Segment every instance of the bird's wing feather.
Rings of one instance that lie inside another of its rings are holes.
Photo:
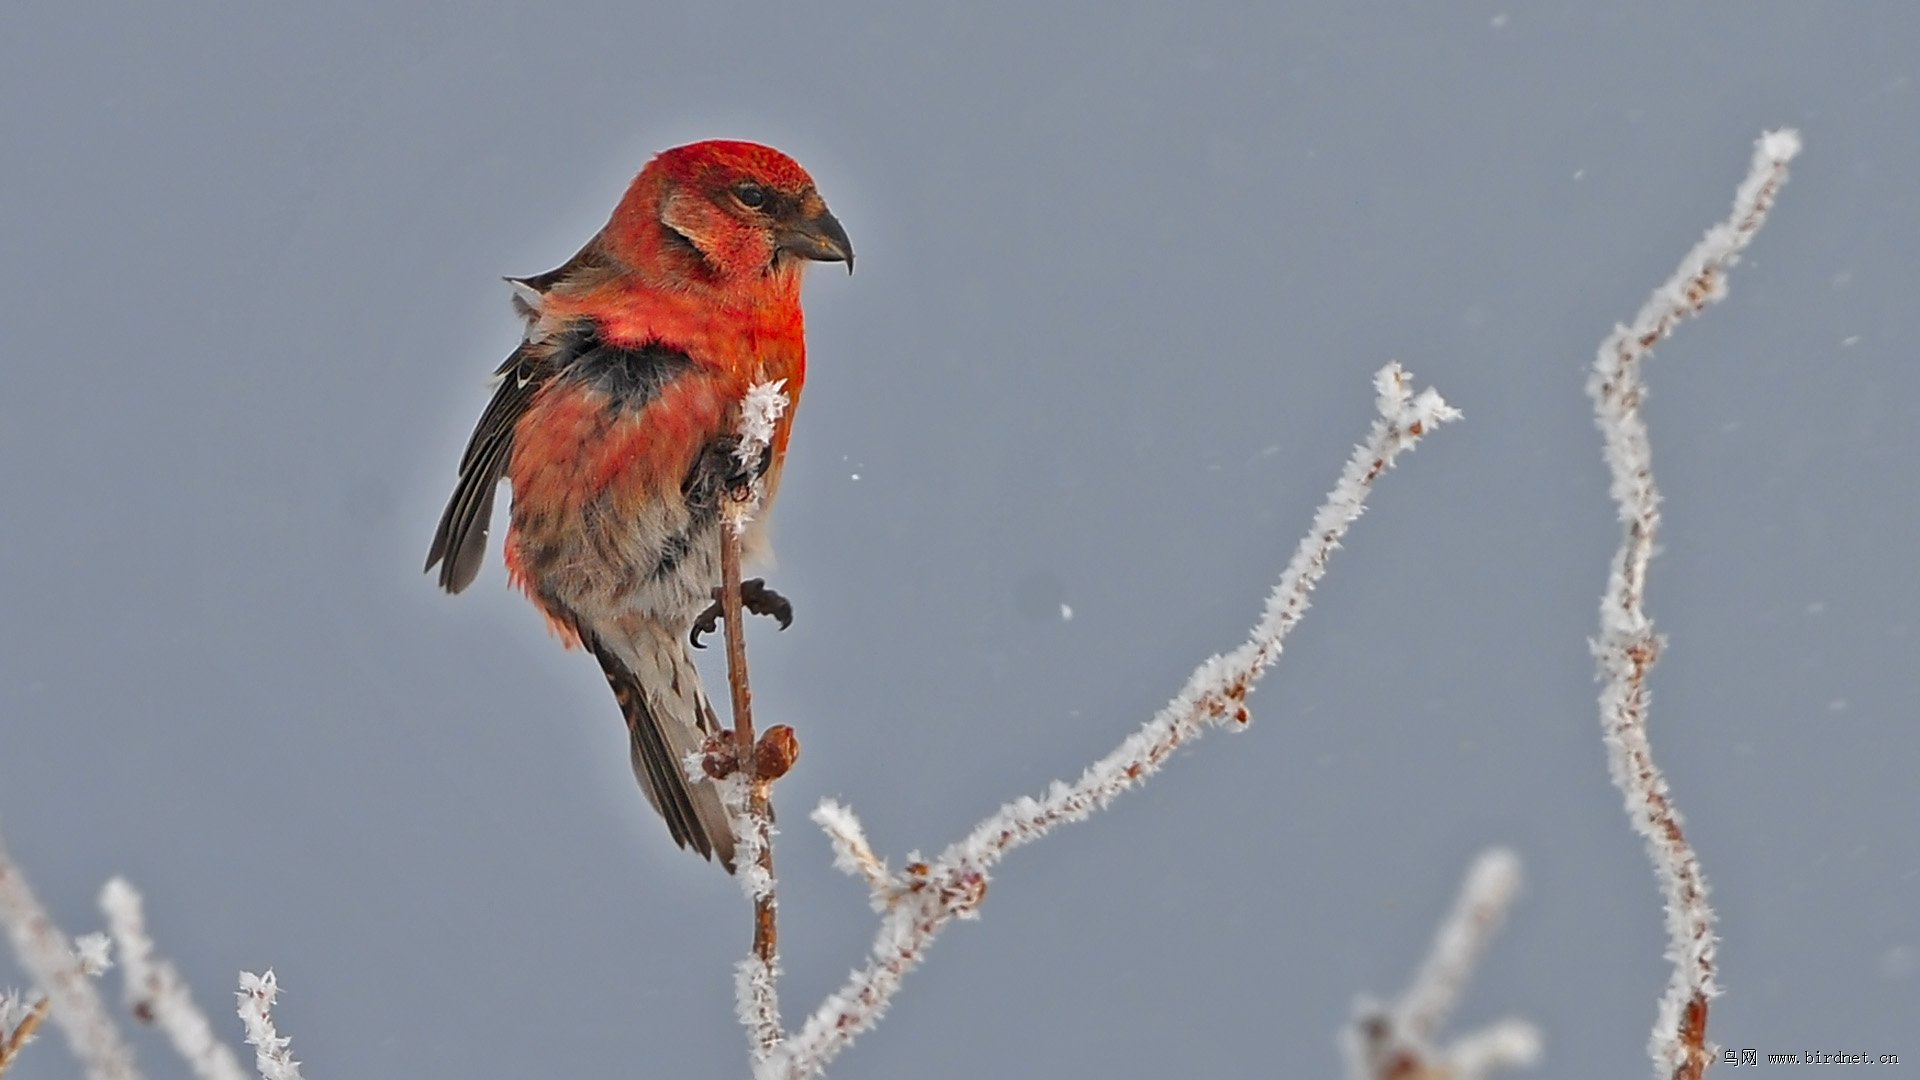
[[[530,330],[541,314],[542,301],[547,293],[556,289],[577,290],[589,288],[618,275],[618,266],[607,255],[600,235],[596,236],[559,267],[543,273],[524,277],[509,277],[505,280],[514,288],[513,304],[516,312],[528,321]]]
[[[549,347],[526,341],[495,372],[495,394],[475,428],[461,460],[459,478],[433,538],[425,566],[428,571],[440,564],[439,585],[456,594],[472,583],[484,558],[495,492],[509,459],[515,426],[539,391],[553,378],[559,368]]]
[[[633,638],[616,643],[590,637],[586,642],[601,664],[628,725],[633,770],[648,801],[665,820],[676,843],[709,858],[717,856],[729,873],[734,871],[735,838],[729,818],[711,781],[689,779],[685,758],[702,747],[706,736],[718,730],[718,722],[688,657],[683,633],[649,620],[636,626]]]

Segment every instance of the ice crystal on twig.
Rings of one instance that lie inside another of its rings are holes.
[[[256,1066],[263,1080],[302,1080],[298,1062],[290,1054],[290,1039],[278,1034],[271,1012],[279,990],[275,973],[270,969],[262,975],[242,971],[239,982],[238,1013],[244,1026],[246,1041],[256,1049]]]
[[[739,441],[733,452],[738,465],[751,470],[755,468],[772,447],[778,422],[788,409],[790,402],[784,390],[786,380],[780,379],[753,384],[743,398],[737,430]],[[737,529],[751,520],[764,496],[764,484],[756,478],[749,498],[733,500],[724,507],[723,514]]]

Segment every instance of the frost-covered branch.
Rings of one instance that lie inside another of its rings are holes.
[[[120,947],[128,1007],[139,1020],[159,1026],[199,1080],[244,1080],[246,1074],[231,1051],[216,1039],[206,1018],[172,964],[157,957],[145,925],[140,895],[123,879],[115,878],[104,887],[100,900],[112,934],[88,934],[70,945],[33,894],[0,844],[0,923],[4,923],[23,966],[45,994],[30,1008],[15,994],[0,995],[0,1076],[43,1019],[49,1016],[64,1030],[72,1053],[82,1064],[90,1080],[138,1080],[130,1050],[88,979],[111,967],[110,952],[115,941]],[[242,972],[239,1013],[249,1042],[256,1046],[260,1076],[266,1080],[301,1080],[298,1066],[287,1053],[288,1040],[276,1035],[269,1010],[278,988],[271,970],[263,978]]]
[[[4,1077],[7,1070],[27,1043],[31,1041],[46,1018],[51,1006],[51,1000],[42,994],[29,1006],[19,991],[10,990],[0,996],[0,1077]]]
[[[246,1075],[233,1052],[215,1037],[206,1015],[193,1000],[189,989],[171,962],[155,956],[154,944],[145,926],[141,896],[125,879],[116,877],[105,885],[100,900],[111,933],[119,948],[125,983],[126,1005],[137,1018],[159,1027],[199,1080],[245,1080]]]
[[[1176,750],[1215,726],[1248,724],[1246,699],[1256,682],[1279,657],[1286,637],[1308,607],[1310,595],[1377,479],[1428,430],[1459,415],[1432,390],[1414,392],[1408,374],[1396,364],[1380,370],[1375,379],[1379,417],[1365,442],[1356,449],[1286,569],[1247,641],[1232,652],[1204,661],[1169,704],[1072,783],[1056,782],[1041,795],[1012,801],[930,862],[913,860],[895,877],[872,853],[851,811],[826,802],[812,815],[828,832],[836,848],[836,864],[866,881],[883,913],[869,960],[756,1070],[759,1076],[801,1080],[817,1076],[852,1040],[878,1022],[907,973],[919,964],[937,934],[954,919],[973,917],[985,895],[991,869],[1009,852],[1067,823],[1082,820],[1161,768]]]
[[[738,426],[739,441],[734,451],[736,463],[757,474],[762,457],[771,452],[779,422],[790,407],[790,400],[784,388],[786,379],[779,379],[752,385],[743,398]],[[755,477],[746,498],[733,500],[723,508],[723,517],[730,523],[740,527],[750,521],[765,496],[764,475]]]
[[[774,832],[769,792],[756,797],[753,788],[757,785],[740,770],[716,782],[736,836],[736,854],[740,884],[755,912],[754,946],[736,968],[736,1008],[740,1020],[748,1032],[751,1056],[756,1065],[765,1060],[784,1037],[778,997],[777,908],[776,881],[773,874],[771,845]]]
[[[834,866],[844,873],[864,880],[869,888],[873,910],[884,913],[897,897],[902,887],[901,880],[888,869],[885,862],[872,849],[859,820],[851,811],[832,799],[824,799],[810,816],[826,833],[835,854]]]
[[[1528,1023],[1515,1019],[1503,1020],[1461,1038],[1441,1050],[1432,1041],[1453,1009],[1493,935],[1502,922],[1521,884],[1519,860],[1510,850],[1492,849],[1479,856],[1467,875],[1455,904],[1435,937],[1428,956],[1399,1002],[1387,1007],[1363,1000],[1344,1036],[1350,1080],[1412,1080],[1418,1078],[1477,1080],[1495,1069],[1533,1065],[1541,1053],[1538,1032]]]
[[[1399,1010],[1409,1028],[1423,1037],[1433,1037],[1457,1005],[1464,989],[1521,887],[1520,862],[1510,850],[1495,848],[1481,854],[1470,869],[1454,905],[1437,934],[1426,959],[1401,1000]]]
[[[1651,1035],[1650,1048],[1659,1075],[1698,1080],[1712,1059],[1705,1035],[1709,1000],[1716,995],[1716,936],[1704,876],[1684,832],[1664,775],[1654,762],[1647,734],[1648,676],[1662,643],[1644,609],[1647,573],[1660,522],[1648,431],[1640,410],[1647,394],[1642,361],[1678,324],[1726,295],[1725,277],[1764,222],[1801,144],[1797,132],[1782,129],[1759,138],[1749,173],[1738,188],[1729,219],[1713,227],[1683,259],[1674,275],[1654,292],[1630,325],[1617,326],[1601,346],[1588,383],[1624,532],[1601,603],[1600,632],[1593,644],[1603,683],[1599,704],[1612,779],[1623,795],[1630,820],[1644,838],[1665,898],[1669,956],[1675,965]]]
[[[105,967],[104,943],[77,950],[44,909],[0,843],[0,919],[24,968],[48,1000],[51,1019],[62,1031],[74,1056],[80,1061],[90,1080],[132,1080],[140,1075],[128,1047],[88,976],[88,966]]]
[[[749,1036],[751,1058],[756,1068],[764,1064],[784,1036],[777,992],[779,978],[776,883],[773,869],[771,784],[791,768],[799,749],[790,727],[777,726],[755,739],[745,644],[742,584],[743,532],[765,497],[764,463],[773,452],[778,422],[790,404],[781,379],[751,386],[742,403],[735,457],[737,466],[752,478],[745,491],[731,493],[722,506],[721,595],[734,729],[731,756],[709,753],[687,764],[696,774],[702,770],[715,779],[736,840],[735,859],[739,880],[754,912],[753,946],[736,971],[736,1010]]]
[[[19,991],[9,991],[0,995],[0,1078],[4,1076],[23,1048],[34,1038],[51,1011],[52,999],[46,994],[40,994],[31,1006]],[[105,934],[93,933],[76,938],[73,943],[73,952],[85,976],[98,977],[112,965],[111,942]]]
[[[270,968],[263,976],[242,971],[239,979],[238,1014],[243,1023],[246,1041],[256,1049],[256,1066],[262,1080],[302,1080],[298,1062],[290,1054],[290,1039],[278,1034],[271,1012],[279,990],[275,974]]]

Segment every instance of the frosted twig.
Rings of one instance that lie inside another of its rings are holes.
[[[762,865],[762,858],[775,832],[770,823],[756,819],[752,799],[753,781],[745,772],[735,771],[713,782],[735,833],[737,873],[737,880],[746,899],[757,904],[774,896],[776,883],[769,867]]]
[[[1457,1005],[1466,984],[1516,896],[1521,883],[1520,863],[1510,850],[1495,848],[1482,853],[1471,867],[1453,907],[1435,937],[1428,956],[1402,998],[1399,1007],[1407,1026],[1424,1037],[1433,1037]]]
[[[88,957],[75,949],[44,909],[0,843],[0,919],[27,974],[46,995],[52,1020],[63,1032],[71,1050],[91,1080],[130,1080],[139,1076],[131,1052],[87,976]]]
[[[125,879],[116,877],[106,884],[99,899],[110,930],[119,947],[125,981],[127,1006],[138,1019],[159,1026],[199,1080],[245,1080],[246,1074],[232,1051],[215,1037],[205,1013],[193,1002],[189,988],[171,963],[154,955],[154,944],[146,929],[140,895]]]
[[[1451,1043],[1444,1055],[1451,1080],[1476,1080],[1502,1068],[1529,1067],[1538,1064],[1541,1054],[1541,1040],[1539,1032],[1532,1024],[1516,1019],[1502,1019]]]
[[[868,963],[835,992],[778,1049],[757,1075],[797,1080],[817,1076],[852,1040],[878,1022],[907,973],[920,963],[934,938],[952,919],[973,917],[984,898],[991,868],[1009,852],[1067,823],[1082,820],[1162,767],[1175,750],[1215,726],[1249,722],[1245,701],[1255,682],[1279,656],[1286,637],[1307,608],[1310,594],[1376,480],[1426,431],[1459,415],[1432,390],[1414,393],[1407,373],[1394,363],[1375,375],[1379,416],[1366,441],[1356,449],[1278,582],[1248,640],[1230,653],[1204,661],[1166,707],[1071,784],[1057,781],[1041,795],[1012,801],[930,862],[909,864],[881,919]],[[860,835],[853,815],[839,806],[814,814],[836,839]]]
[[[0,996],[0,1078],[4,1076],[23,1048],[34,1038],[50,1012],[52,999],[41,993],[30,1007],[16,990]],[[84,974],[97,978],[112,965],[110,941],[105,934],[94,933],[82,936],[74,941],[74,953]]]
[[[865,835],[862,825],[852,812],[833,799],[824,799],[809,816],[826,832],[835,854],[834,866],[845,873],[863,879],[869,887],[872,906],[876,912],[883,912],[890,907],[904,887],[902,882],[873,851]]]
[[[736,837],[736,858],[740,883],[755,912],[754,948],[736,967],[736,1007],[739,1019],[748,1032],[752,1061],[758,1066],[784,1038],[777,991],[780,972],[777,951],[777,934],[762,932],[762,925],[772,925],[778,910],[776,884],[772,870],[771,843],[774,830],[770,810],[770,792],[762,795],[757,809],[753,789],[761,785],[739,770],[715,782]]]
[[[750,1044],[750,1059],[754,1068],[759,1069],[780,1044],[784,1037],[778,999],[778,980],[781,973],[776,959],[771,963],[765,960],[756,952],[751,952],[736,965],[736,1005],[739,1019],[748,1032]]]
[[[734,452],[738,464],[752,469],[774,443],[778,423],[789,407],[790,401],[784,389],[785,379],[754,384],[743,397],[739,427],[739,443]],[[735,524],[745,524],[765,494],[763,485],[756,482],[751,500],[735,503],[726,510]]]
[[[0,1077],[4,1076],[6,1071],[26,1044],[31,1041],[49,1013],[51,1000],[43,994],[30,1006],[25,1005],[17,992],[10,992],[0,999]]]
[[[1648,675],[1663,645],[1644,609],[1646,579],[1660,521],[1647,427],[1640,410],[1647,393],[1642,361],[1679,323],[1726,295],[1725,277],[1764,222],[1801,144],[1796,131],[1770,131],[1758,140],[1749,173],[1737,190],[1730,217],[1707,232],[1639,311],[1631,325],[1618,326],[1601,346],[1587,388],[1594,403],[1624,534],[1601,602],[1600,631],[1592,646],[1603,680],[1599,709],[1613,782],[1623,795],[1629,819],[1644,838],[1665,898],[1669,956],[1675,966],[1654,1024],[1649,1047],[1659,1075],[1698,1080],[1712,1059],[1705,1035],[1709,1000],[1717,995],[1714,915],[1707,902],[1707,885],[1661,771],[1654,762],[1647,734]]]
[[[256,1049],[256,1066],[262,1080],[302,1080],[298,1062],[291,1057],[289,1039],[278,1034],[270,1011],[277,998],[278,988],[275,973],[269,969],[263,976],[242,971],[239,979],[238,1012],[244,1026],[246,1041]]]
[[[1363,1000],[1343,1037],[1351,1080],[1476,1080],[1499,1068],[1533,1065],[1539,1057],[1540,1039],[1532,1025],[1516,1019],[1504,1020],[1458,1039],[1442,1052],[1433,1043],[1440,1027],[1455,1008],[1466,983],[1516,895],[1521,881],[1519,861],[1511,851],[1494,848],[1481,854],[1470,869],[1453,906],[1436,935],[1426,959],[1399,1001],[1390,1007]]]
[[[778,422],[790,404],[781,379],[752,386],[742,401],[735,460],[753,479],[744,493],[733,493],[722,503],[721,595],[734,729],[732,771],[716,781],[736,839],[735,860],[742,886],[754,909],[753,949],[736,970],[736,1002],[738,1014],[749,1035],[751,1058],[757,1069],[784,1037],[777,995],[778,973],[777,896],[773,869],[771,783],[790,768],[798,748],[788,727],[771,728],[764,740],[755,741],[745,644],[742,581],[742,533],[766,495],[761,465],[772,452]]]
[[[20,990],[10,989],[0,993],[0,1043],[4,1043],[11,1037],[10,1033],[16,1030],[16,1025],[22,1024],[33,1012],[42,1011],[46,1002],[44,995],[37,995],[30,1006]],[[4,1062],[4,1057],[0,1055],[0,1062]]]

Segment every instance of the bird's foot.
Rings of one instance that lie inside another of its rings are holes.
[[[764,447],[751,461],[742,461],[738,452],[741,444],[737,436],[727,435],[715,438],[706,445],[683,482],[682,491],[690,506],[698,510],[713,510],[719,508],[723,497],[738,503],[751,498],[754,484],[769,472],[772,461],[771,448]]]
[[[749,613],[777,618],[781,631],[789,628],[793,620],[793,609],[790,601],[776,591],[766,586],[764,578],[751,578],[741,582],[740,591],[743,610]],[[724,611],[720,596],[722,587],[714,587],[713,602],[695,619],[689,635],[689,642],[695,648],[704,648],[701,637],[717,630]]]

